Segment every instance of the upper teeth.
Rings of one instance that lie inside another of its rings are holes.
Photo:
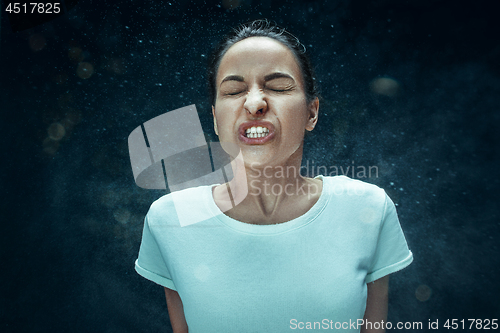
[[[257,126],[256,128],[255,126],[246,129],[246,136],[249,138],[258,138],[263,137],[269,134],[269,129],[265,127]]]

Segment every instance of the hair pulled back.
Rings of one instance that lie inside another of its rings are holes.
[[[299,65],[302,74],[307,102],[310,102],[319,95],[313,68],[307,55],[305,46],[293,35],[273,22],[261,19],[242,24],[236,28],[222,39],[209,58],[208,71],[208,78],[210,101],[215,106],[217,91],[216,85],[217,73],[221,60],[227,51],[236,43],[250,37],[266,37],[271,38],[285,45],[294,55]]]

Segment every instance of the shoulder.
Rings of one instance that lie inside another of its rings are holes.
[[[332,177],[326,177],[325,182],[332,207],[348,217],[349,223],[353,223],[353,221],[358,221],[360,226],[363,228],[369,227],[378,228],[382,227],[386,218],[397,217],[394,205],[385,190],[376,185],[359,180],[352,179],[345,176],[336,176]]]
[[[198,186],[200,187],[195,187],[177,191],[164,195],[153,202],[150,207],[147,215],[149,219],[165,217],[167,214],[170,215],[176,211],[176,206],[178,209],[180,205],[184,206],[188,205],[194,208],[203,204],[207,191],[209,191],[210,186]]]
[[[339,176],[323,176],[324,182],[324,190],[330,195],[337,197],[343,197],[352,199],[356,201],[362,201],[366,203],[379,204],[384,205],[386,200],[386,196],[385,190],[376,185],[359,180],[353,179],[343,175]]]

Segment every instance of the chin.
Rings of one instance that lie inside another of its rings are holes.
[[[262,161],[262,159],[245,159],[245,163],[244,161],[246,167],[255,170],[261,170],[267,167],[273,167],[274,165],[274,163],[272,163],[272,160],[268,160]]]
[[[242,155],[245,166],[248,167],[258,168],[265,167],[266,165],[265,161],[261,158],[254,156],[251,153],[250,155],[243,152]]]

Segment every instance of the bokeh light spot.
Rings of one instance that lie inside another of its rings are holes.
[[[415,295],[418,300],[422,302],[424,302],[430,299],[432,293],[432,289],[428,286],[424,284],[418,286],[415,292]]]
[[[124,208],[121,208],[114,211],[113,215],[116,221],[117,221],[120,223],[125,224],[129,222],[130,220],[131,215],[130,211]]]
[[[86,79],[90,78],[93,74],[94,73],[94,69],[93,65],[87,62],[80,62],[77,69],[77,75],[82,79]]]
[[[55,122],[50,125],[47,130],[49,138],[55,141],[58,141],[62,139],[66,133],[66,131],[64,127],[61,123],[57,122]]]
[[[68,55],[71,60],[78,62],[80,62],[84,60],[84,57],[82,49],[78,47],[73,47],[68,51]]]
[[[54,155],[57,151],[59,147],[59,141],[54,141],[48,137],[46,138],[45,138],[42,144],[43,149],[44,153],[45,153],[49,155]]]
[[[388,77],[382,77],[374,79],[370,84],[370,87],[371,91],[375,93],[380,95],[384,95],[390,97],[395,97],[398,93],[400,86],[400,84],[395,79]]]
[[[240,5],[240,1],[238,0],[222,0],[222,6],[226,9],[232,10],[237,8]]]
[[[43,49],[46,45],[46,41],[43,35],[39,33],[37,33],[30,36],[29,40],[29,44],[30,48],[34,51],[39,51]]]
[[[65,118],[60,121],[60,124],[65,128],[66,132],[66,137],[68,137],[73,127],[81,121],[81,115],[79,111],[74,109],[70,107],[66,107],[67,111],[65,115]]]

